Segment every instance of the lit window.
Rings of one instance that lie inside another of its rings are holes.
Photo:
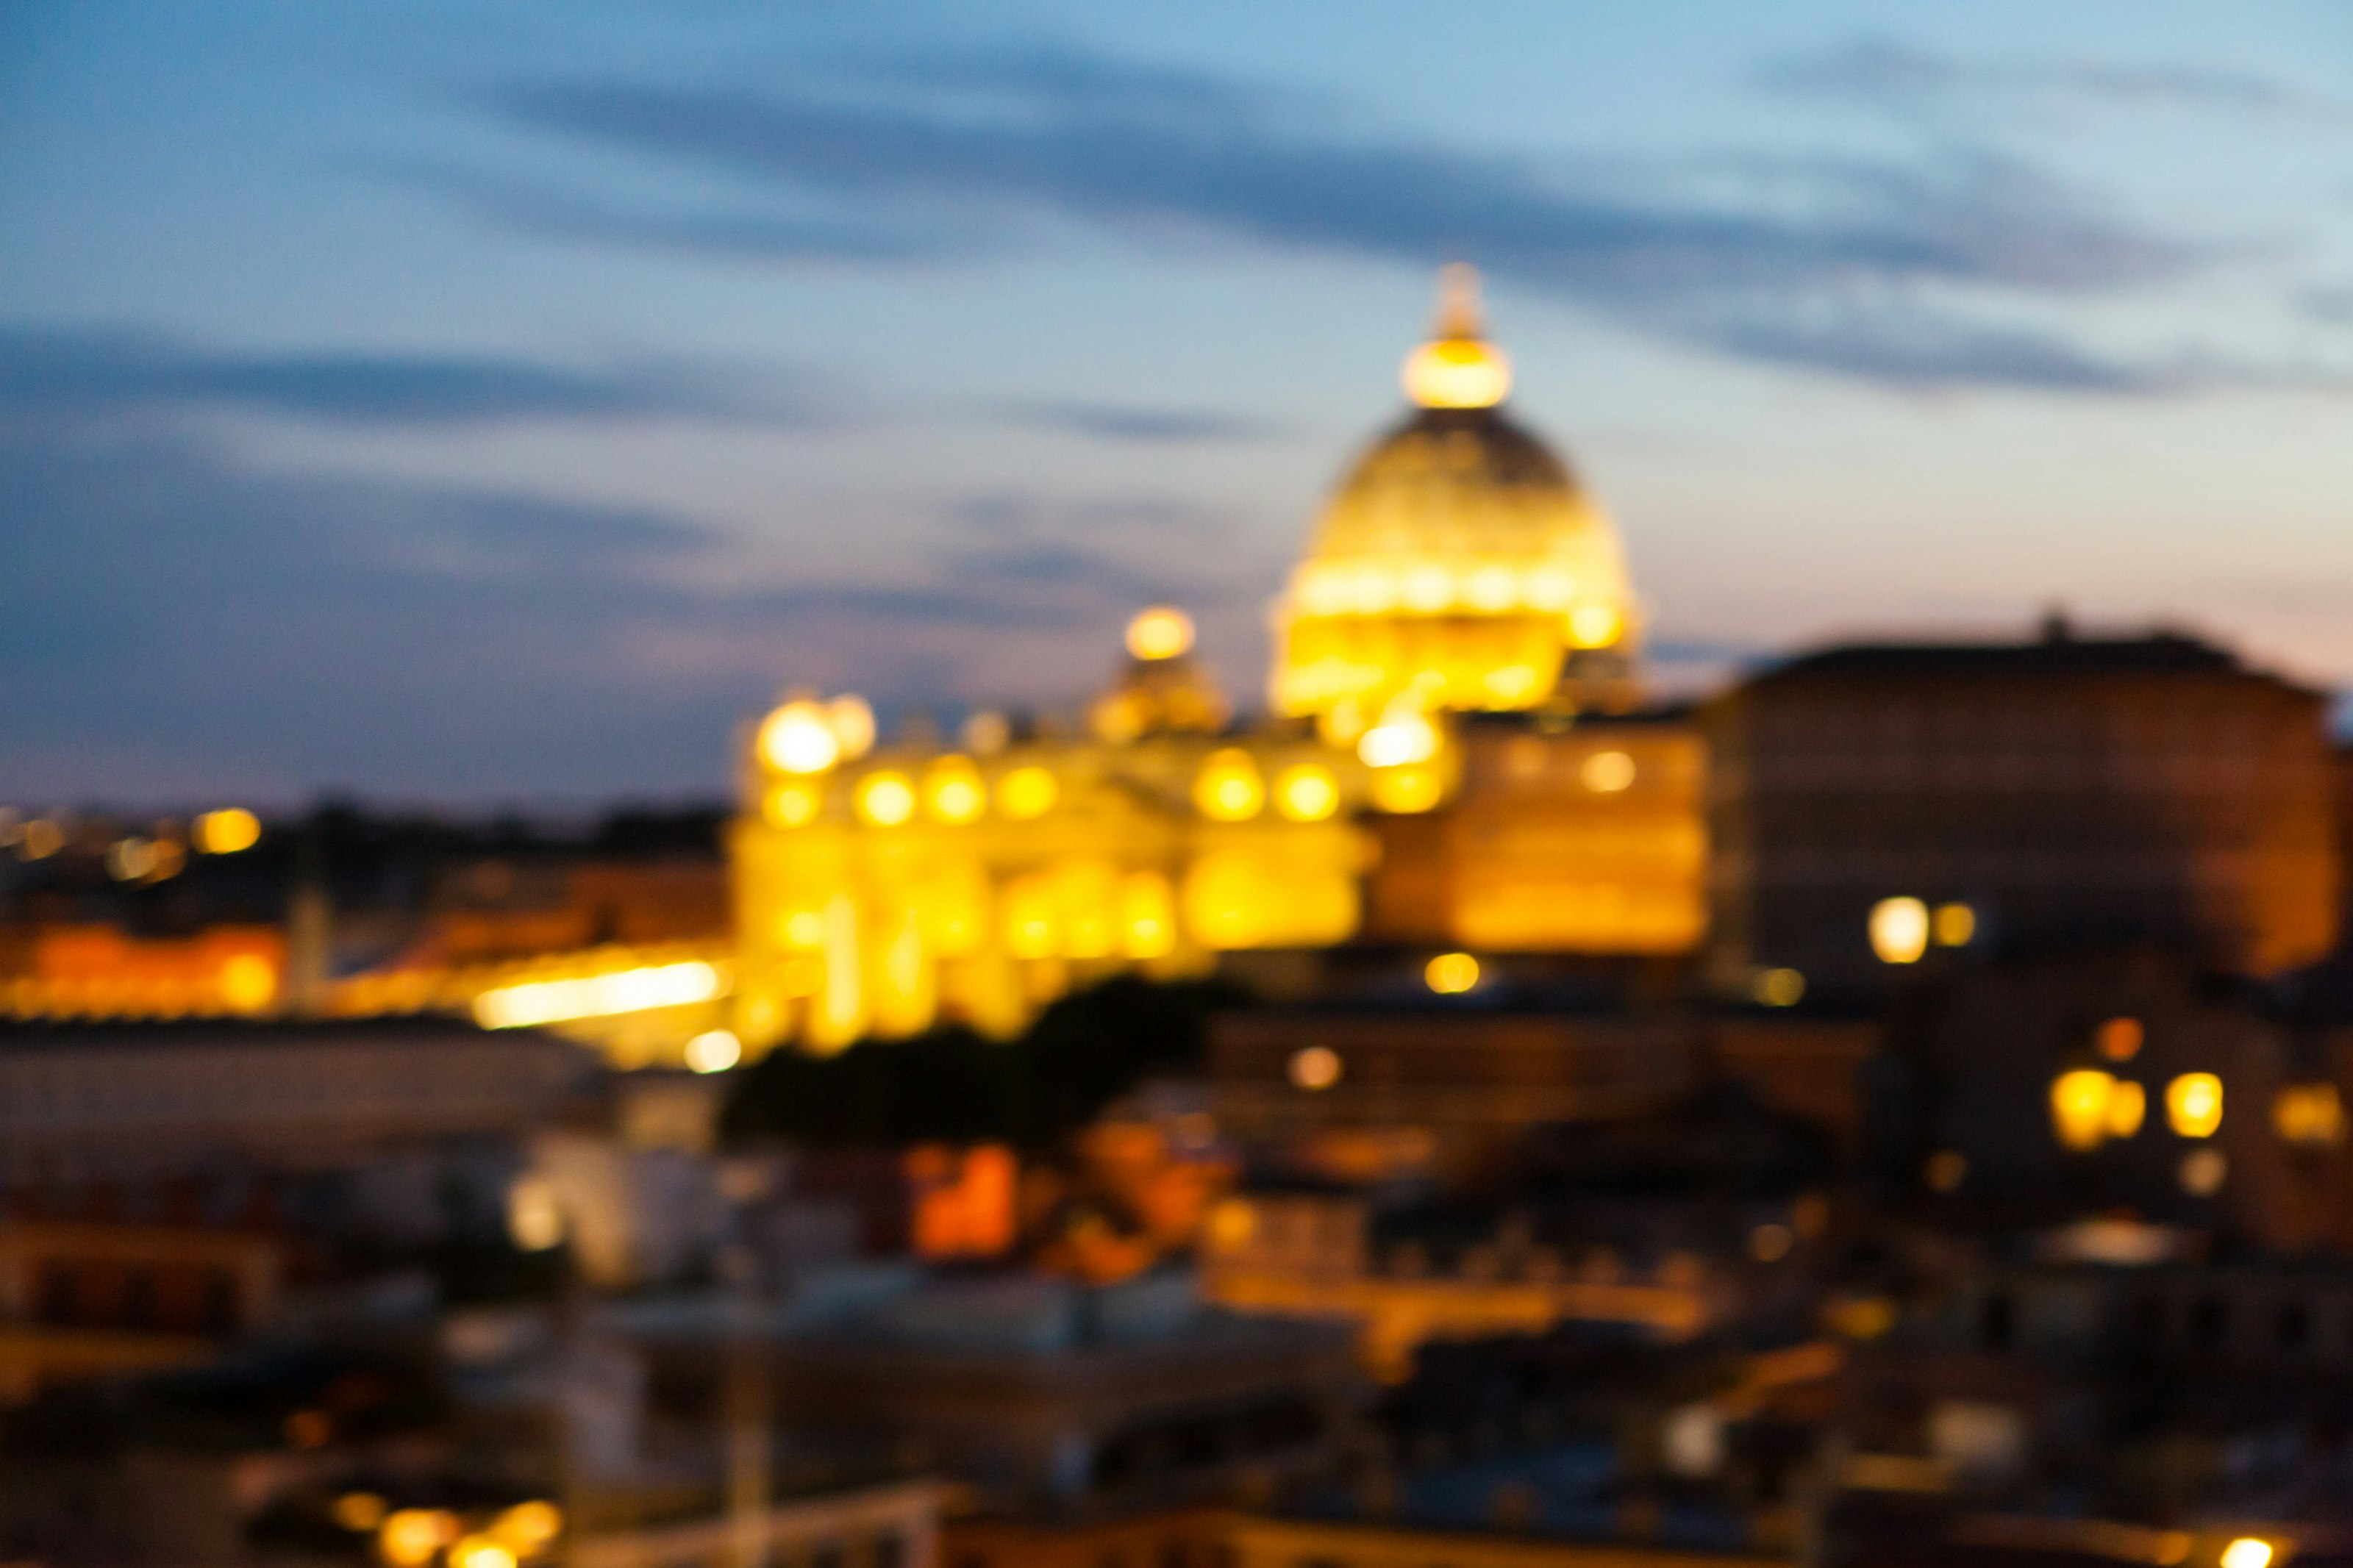
[[[1892,964],[1908,964],[1915,962],[1925,953],[1930,935],[1930,916],[1926,906],[1917,898],[1897,897],[1882,900],[1871,910],[1867,928],[1873,951],[1883,962]]]
[[[2223,1112],[2223,1087],[2221,1079],[2211,1073],[2194,1072],[2179,1075],[2167,1087],[2166,1099],[2168,1124],[2176,1134],[2187,1138],[2205,1138],[2213,1134],[2220,1126]]]
[[[1296,1052],[1290,1059],[1288,1070],[1291,1080],[1300,1089],[1313,1090],[1327,1089],[1340,1080],[1344,1066],[1337,1053],[1323,1046],[1310,1046]]]
[[[1596,793],[1609,794],[1622,792],[1632,784],[1636,776],[1636,765],[1633,759],[1624,752],[1612,750],[1594,753],[1585,759],[1580,770],[1581,780],[1588,789]]]
[[[903,773],[885,769],[866,776],[858,785],[855,799],[860,816],[879,827],[902,825],[912,816],[915,804],[914,789]]]
[[[1480,979],[1480,966],[1474,956],[1465,952],[1451,952],[1439,955],[1430,960],[1425,969],[1425,980],[1431,992],[1442,994],[1453,994],[1471,991]]]

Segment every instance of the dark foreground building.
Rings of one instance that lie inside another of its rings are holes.
[[[1703,713],[1711,749],[1712,966],[1722,983],[1743,986],[1762,970],[1795,969],[1818,991],[1873,986],[1887,977],[1867,934],[1873,906],[1896,896],[1968,910],[1939,936],[2017,949],[2155,941],[2215,971],[2267,975],[2311,963],[2327,952],[2337,933],[2338,871],[2325,698],[2203,642],[2171,632],[2136,638],[2077,638],[2054,619],[2040,641],[2016,644],[1851,646],[1799,658],[1716,699]]]

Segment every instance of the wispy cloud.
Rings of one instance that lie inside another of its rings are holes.
[[[558,222],[529,190],[460,184],[458,197],[510,223],[624,244],[694,245],[734,255],[759,252],[765,226],[776,223],[776,259],[807,260],[839,225],[844,258],[873,258],[879,233],[922,237],[907,249],[929,262],[1046,241],[1057,224],[1078,222],[1153,243],[1179,236],[1424,265],[1467,254],[1494,273],[1662,336],[1730,355],[1903,386],[1993,385],[2079,392],[2140,391],[2134,374],[2082,374],[2064,334],[2047,333],[2035,353],[2013,322],[1998,353],[1919,355],[1905,340],[1965,339],[1989,302],[2037,305],[2101,300],[2189,277],[2216,260],[2212,249],[2128,219],[2091,195],[2011,157],[1951,149],[1883,160],[1743,156],[1673,163],[1533,158],[1464,150],[1389,132],[1270,87],[1075,53],[863,60],[749,89],[600,79],[511,81],[473,100],[512,125],[580,146],[668,163],[738,194],[691,211],[610,193],[589,205],[566,197]],[[1790,331],[1791,318],[1842,312],[1858,353],[1841,358],[1822,336]],[[1865,341],[1884,323],[1898,330],[1895,342]]]
[[[1278,438],[1290,428],[1277,421],[1209,409],[1164,408],[1086,403],[1051,402],[1007,404],[982,410],[983,415],[1008,422],[1113,441],[1163,444],[1259,441]]]
[[[499,357],[342,352],[239,353],[200,348],[153,332],[0,326],[0,420],[93,420],[124,414],[225,409],[344,424],[417,426],[479,425],[535,419],[617,420],[677,417],[765,423],[805,423],[816,417],[815,408],[775,377],[693,366],[628,365],[595,370]]]
[[[1971,58],[1881,38],[1865,38],[1820,53],[1775,61],[1757,73],[1761,84],[1778,89],[1896,104],[1967,97],[2037,100],[2056,103],[2155,110],[2185,110],[2290,121],[2319,128],[2353,129],[2353,99],[2314,93],[2266,75],[2184,63],[2130,64],[2109,60],[2037,60]]]
[[[289,794],[340,781],[457,797],[514,790],[564,793],[717,788],[726,775],[726,736],[788,679],[861,689],[886,710],[1010,697],[1058,701],[1092,684],[1116,627],[1137,604],[1179,592],[1198,605],[1251,595],[1232,550],[1153,567],[1172,532],[1216,541],[1222,522],[1184,501],[1148,495],[1078,499],[993,491],[910,523],[927,534],[915,566],[887,578],[773,584],[773,574],[711,570],[746,547],[687,515],[456,485],[258,471],[215,443],[164,422],[110,428],[0,425],[0,800],[96,792],[176,798],[209,779],[274,780]]]

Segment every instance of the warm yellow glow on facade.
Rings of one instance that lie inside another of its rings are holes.
[[[835,738],[839,757],[844,760],[855,760],[867,754],[873,745],[876,734],[876,720],[871,706],[861,696],[845,693],[826,705],[824,717]]]
[[[1624,615],[1616,605],[1604,602],[1588,602],[1576,606],[1567,617],[1570,638],[1575,647],[1583,649],[1597,649],[1609,647],[1619,640],[1624,626]]]
[[[1976,935],[1977,919],[1975,910],[1965,902],[1947,902],[1936,907],[1933,919],[1933,936],[1936,945],[1947,947],[1966,947]]]
[[[562,1244],[568,1231],[567,1220],[554,1185],[543,1177],[527,1174],[512,1183],[506,1193],[506,1226],[508,1237],[518,1249],[528,1252],[545,1252]]]
[[[685,1066],[697,1074],[712,1074],[727,1070],[738,1065],[742,1058],[742,1046],[739,1037],[732,1031],[722,1029],[703,1032],[690,1038],[684,1048]]]
[[[1140,660],[1155,661],[1177,658],[1191,650],[1195,640],[1195,629],[1191,619],[1183,611],[1168,606],[1152,606],[1135,616],[1127,626],[1124,640],[1130,655]]]
[[[2137,1135],[2145,1120],[2147,1106],[2146,1089],[2138,1081],[2121,1079],[2116,1082],[2109,1094],[2106,1110],[2106,1134],[2112,1139],[2126,1140]]]
[[[822,808],[822,796],[818,788],[805,782],[777,784],[766,792],[763,801],[763,813],[768,822],[776,826],[788,828],[802,826],[815,819]]]
[[[881,770],[867,775],[856,787],[854,801],[860,818],[875,826],[895,826],[908,822],[914,813],[916,799],[914,788],[905,774],[893,770]]]
[[[562,1510],[551,1501],[533,1500],[513,1505],[498,1515],[491,1528],[491,1533],[525,1556],[543,1549],[562,1533],[564,1520]]]
[[[1134,960],[1162,958],[1175,950],[1177,933],[1174,893],[1166,878],[1156,871],[1131,873],[1121,885],[1121,913],[1125,954]]]
[[[698,961],[625,970],[585,977],[514,984],[485,991],[474,1002],[475,1019],[487,1029],[529,1026],[706,1002],[723,993],[725,979],[712,964]]]
[[[1805,976],[1797,969],[1782,967],[1765,970],[1756,976],[1752,992],[1756,999],[1764,1005],[1780,1007],[1794,1005],[1803,998],[1806,987]]]
[[[1385,767],[1375,772],[1368,784],[1371,796],[1378,809],[1397,816],[1429,812],[1442,801],[1445,784],[1441,773],[1433,766]]]
[[[1226,748],[1212,753],[1203,764],[1195,784],[1194,800],[1201,813],[1214,821],[1238,823],[1257,816],[1265,804],[1266,791],[1256,763],[1250,752],[1240,748]]]
[[[2268,1568],[2274,1558],[2274,1550],[2269,1543],[2257,1538],[2242,1537],[2232,1540],[2224,1547],[2220,1558],[2221,1568]]]
[[[1302,763],[1290,766],[1275,777],[1274,798],[1282,816],[1299,822],[1318,822],[1334,816],[1339,802],[1339,789],[1329,767],[1317,763]]]
[[[1369,767],[1392,768],[1428,762],[1437,754],[1442,741],[1437,727],[1427,715],[1408,705],[1394,705],[1377,726],[1365,732],[1357,746],[1358,755]]]
[[[278,966],[259,954],[244,953],[227,958],[220,967],[217,984],[220,999],[229,1012],[247,1014],[259,1013],[268,1007],[277,997],[280,981]]]
[[[1441,994],[1454,994],[1467,992],[1477,986],[1482,970],[1476,958],[1467,952],[1449,952],[1433,957],[1425,967],[1425,981],[1430,991]]]
[[[2273,1108],[2273,1126],[2284,1142],[2309,1147],[2331,1146],[2343,1142],[2346,1123],[2343,1103],[2336,1084],[2325,1080],[2284,1085],[2275,1093]]]
[[[381,1524],[388,1510],[386,1500],[376,1493],[355,1491],[338,1496],[331,1509],[331,1515],[341,1528],[359,1533],[372,1532]]]
[[[797,699],[777,708],[764,721],[757,734],[757,750],[767,765],[787,773],[810,774],[827,772],[840,758],[842,748],[826,709],[812,700]]]
[[[968,758],[952,755],[937,760],[926,773],[923,784],[923,803],[926,813],[934,819],[946,824],[961,826],[976,820],[987,807],[987,793],[977,769]]]
[[[1930,916],[1927,908],[1918,898],[1896,897],[1881,900],[1871,910],[1867,927],[1873,952],[1882,962],[1891,964],[1908,964],[1918,961],[1927,948],[1930,933]]]
[[[445,1510],[406,1509],[396,1511],[385,1519],[377,1534],[377,1547],[385,1563],[396,1568],[422,1568],[458,1535],[459,1525],[455,1515]]]
[[[2082,1153],[2097,1148],[2108,1134],[2109,1102],[2116,1082],[2111,1075],[2094,1068],[2080,1068],[2062,1074],[2051,1084],[2050,1108],[2055,1135],[2063,1147]]]
[[[1466,275],[1456,275],[1436,332],[1414,363],[1419,409],[1364,457],[1333,499],[1275,610],[1277,716],[1314,721],[1238,730],[1182,611],[1155,605],[1129,622],[1124,657],[1076,727],[1058,714],[1018,725],[994,712],[972,718],[959,754],[941,756],[932,733],[877,744],[865,704],[794,695],[754,731],[741,773],[744,810],[729,827],[738,943],[723,1004],[682,1025],[679,1042],[727,1027],[746,1060],[782,1042],[823,1051],[952,1020],[1005,1036],[1063,992],[1126,968],[1166,977],[1206,973],[1229,950],[1324,948],[1366,931],[1367,895],[1394,864],[1437,856],[1396,884],[1395,901],[1440,916],[1439,928],[1367,933],[1426,950],[1687,953],[1705,922],[1700,745],[1687,725],[1648,723],[1594,731],[1637,702],[1638,616],[1613,526],[1556,455],[1499,411],[1509,367],[1484,341]],[[1535,710],[1543,718],[1523,727],[1465,721],[1456,714]],[[1518,740],[1541,742],[1534,775],[1497,753]]]
[[[1011,769],[998,780],[996,792],[998,809],[1015,821],[1027,821],[1040,817],[1052,808],[1059,795],[1059,786],[1054,774],[1045,767],[1031,765]]]
[[[2166,1100],[2168,1124],[2175,1133],[2185,1138],[2207,1138],[2219,1129],[2223,1116],[2223,1087],[2221,1079],[2211,1073],[2193,1072],[2178,1075],[2167,1086]]]
[[[1586,788],[1599,794],[1614,794],[1629,788],[1634,782],[1637,771],[1633,759],[1626,752],[1613,750],[1596,752],[1586,758],[1579,770],[1581,781]]]
[[[1474,339],[1455,337],[1429,341],[1413,351],[1405,363],[1400,378],[1407,395],[1419,405],[1430,408],[1467,409],[1490,407],[1501,403],[1510,391],[1511,374],[1507,356],[1492,345]]]
[[[236,853],[252,847],[259,839],[262,826],[253,812],[240,808],[227,808],[199,815],[190,825],[191,842],[202,853],[219,855]]]

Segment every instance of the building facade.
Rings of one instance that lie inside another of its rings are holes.
[[[1407,362],[1414,412],[1370,447],[1343,481],[1275,608],[1272,717],[1242,727],[1191,652],[1191,624],[1175,609],[1146,610],[1127,629],[1128,658],[1075,734],[978,715],[955,746],[911,734],[877,747],[871,713],[855,698],[787,700],[744,739],[741,812],[730,834],[737,930],[733,1028],[754,1051],[783,1040],[821,1051],[952,1021],[1008,1034],[1070,986],[1125,969],[1168,976],[1206,973],[1224,953],[1376,942],[1544,952],[1663,954],[1690,952],[1704,929],[1701,754],[1689,725],[1671,717],[1636,723],[1639,624],[1614,527],[1556,455],[1504,412],[1508,366],[1481,334],[1474,293],[1453,275],[1435,335]]]
[[[1762,972],[1793,970],[1817,989],[1873,988],[1888,975],[1868,932],[1873,907],[1894,897],[1955,911],[1937,921],[1937,942],[2042,949],[2158,941],[2220,971],[2268,975],[2320,959],[2336,939],[2338,876],[2323,695],[2245,665],[2226,650],[2179,635],[2083,640],[2054,622],[2040,641],[2013,644],[1852,646],[1803,657],[1727,691],[1703,710],[1710,759],[1712,970],[1728,989],[1744,989]]]

